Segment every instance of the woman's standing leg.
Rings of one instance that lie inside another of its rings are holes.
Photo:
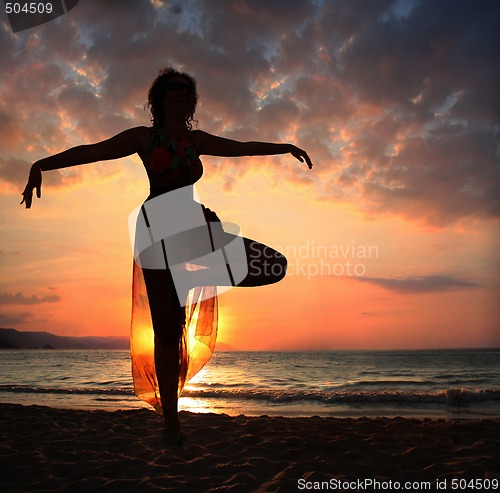
[[[185,322],[185,309],[180,305],[170,271],[166,270],[143,269],[143,273],[147,291],[155,337],[155,347],[154,354],[156,371],[165,425],[165,440],[170,444],[179,444],[181,440],[180,425],[178,417],[178,390],[181,367],[181,348],[183,329]]]

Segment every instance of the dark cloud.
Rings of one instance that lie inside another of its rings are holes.
[[[322,200],[350,200],[373,214],[396,214],[441,226],[469,216],[498,217],[500,213],[498,131],[500,101],[499,36],[500,10],[496,1],[442,0],[381,0],[373,3],[347,0],[289,2],[230,0],[167,2],[144,0],[114,1],[81,2],[77,8],[54,22],[11,36],[6,28],[0,31],[2,46],[0,97],[0,143],[3,149],[1,176],[11,183],[22,179],[15,167],[69,146],[101,139],[131,126],[150,123],[144,105],[149,85],[161,67],[173,65],[193,74],[197,78],[201,97],[197,116],[204,130],[243,140],[282,140],[291,138],[308,150],[316,165],[316,193]],[[286,176],[293,183],[303,182],[303,168],[292,166]],[[54,178],[54,185],[65,184],[63,178]]]
[[[22,142],[23,138],[23,132],[21,127],[15,122],[14,118],[10,115],[4,110],[0,110],[0,146],[4,151],[15,151],[16,147]]]
[[[0,326],[4,327],[9,326],[15,326],[24,322],[29,318],[33,316],[33,313],[29,312],[21,312],[23,313],[11,314],[4,314],[0,313]]]
[[[60,296],[56,295],[41,296],[41,297],[34,295],[30,296],[26,296],[20,292],[15,294],[5,293],[0,294],[0,306],[9,305],[33,305],[45,303],[51,303],[60,301]]]
[[[390,159],[387,166],[381,166],[376,169],[370,182],[365,184],[364,190],[365,196],[375,209],[380,211],[389,210],[400,210],[407,216],[419,217],[423,203],[432,204],[426,212],[427,219],[436,224],[444,223],[451,218],[472,216],[493,217],[500,215],[500,186],[498,162],[495,156],[497,144],[493,130],[483,130],[469,131],[458,125],[447,128],[442,127],[431,132],[425,137],[413,137],[405,140],[398,155]]]
[[[360,277],[355,279],[362,282],[372,283],[394,292],[406,294],[442,292],[460,289],[472,289],[478,286],[476,283],[451,276],[441,275],[431,275],[429,276],[423,276],[411,277],[403,279],[395,279],[373,278]]]
[[[24,190],[32,163],[15,158],[10,158],[4,159],[0,156],[0,179],[18,190],[19,194]],[[79,182],[83,179],[79,174],[69,175],[64,175],[57,171],[50,173],[44,173],[42,177],[43,182],[42,187],[48,186],[55,187],[65,187]]]
[[[372,211],[395,213],[410,217],[423,217],[433,224],[443,224],[467,216],[498,217],[500,212],[499,191],[498,127],[500,106],[498,59],[499,36],[497,28],[500,12],[495,2],[485,2],[480,5],[470,2],[424,2],[415,2],[407,16],[398,17],[389,10],[368,20],[359,15],[359,25],[351,27],[351,37],[343,54],[339,55],[343,70],[339,76],[351,87],[352,94],[360,103],[382,109],[383,115],[366,116],[355,130],[356,162],[365,164],[364,172],[359,176],[364,194]],[[398,122],[392,133],[372,134],[373,123],[388,115]]]
[[[30,165],[31,164],[19,159],[14,158],[10,158],[6,160],[0,157],[0,178],[4,181],[15,186],[18,186],[20,191],[24,186],[27,179]],[[23,187],[20,185],[23,184]]]

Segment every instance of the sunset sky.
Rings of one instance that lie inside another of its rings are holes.
[[[497,1],[213,0],[209,1],[115,0],[83,0],[67,14],[42,26],[13,34],[5,14],[0,12],[0,327],[52,332],[61,335],[128,335],[130,328],[132,251],[129,243],[128,216],[148,195],[148,181],[138,156],[44,173],[42,194],[29,211],[19,204],[32,162],[75,145],[97,142],[130,127],[149,124],[149,113],[144,109],[148,88],[160,69],[171,65],[196,77],[200,98],[196,116],[200,130],[243,141],[292,142],[307,151],[315,164],[312,171],[289,155],[257,158],[203,158],[204,176],[197,186],[200,200],[223,220],[237,223],[245,234],[284,252],[289,262],[289,276],[274,286],[232,289],[220,296],[220,340],[239,349],[292,349],[500,347],[500,170],[499,11]]]

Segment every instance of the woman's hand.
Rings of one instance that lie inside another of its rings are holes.
[[[306,162],[308,166],[309,169],[312,169],[313,165],[311,160],[306,151],[303,150],[291,144],[290,145],[290,153],[297,159],[301,162]]]
[[[38,163],[34,163],[31,168],[27,184],[22,194],[23,198],[21,204],[25,203],[28,210],[31,207],[33,195],[33,190],[36,189],[36,194],[38,198],[41,198],[41,193],[42,175],[40,167]]]

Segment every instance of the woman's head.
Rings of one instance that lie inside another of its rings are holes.
[[[148,93],[148,101],[147,105],[150,109],[152,126],[156,127],[160,127],[164,124],[165,112],[169,110],[165,106],[165,101],[166,97],[169,92],[186,90],[189,94],[190,104],[186,112],[185,122],[188,129],[192,131],[192,123],[194,121],[194,115],[198,98],[195,79],[186,73],[180,72],[172,68],[167,68],[160,71],[159,75],[154,81]]]

